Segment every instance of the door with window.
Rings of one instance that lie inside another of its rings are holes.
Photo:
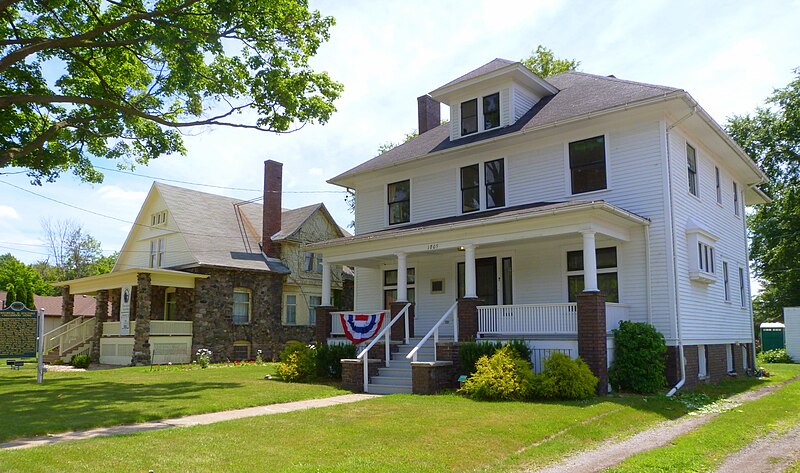
[[[511,296],[512,292],[511,287],[511,258],[502,258],[502,277],[498,280],[498,261],[496,257],[489,257],[476,259],[476,289],[477,297],[482,300],[484,305],[512,304]],[[458,263],[458,297],[463,299],[465,292],[465,263]],[[498,281],[503,290],[501,294],[498,290]]]

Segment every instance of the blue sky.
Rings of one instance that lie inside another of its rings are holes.
[[[278,136],[252,131],[225,129],[194,130],[185,139],[188,155],[164,157],[136,170],[139,175],[249,189],[261,189],[263,161],[270,158],[284,163],[284,207],[297,207],[322,201],[343,226],[351,220],[341,193],[324,181],[374,156],[380,143],[399,140],[416,127],[416,98],[496,57],[517,60],[526,56],[540,43],[552,49],[557,56],[581,60],[581,71],[684,88],[721,124],[731,115],[751,112],[776,88],[788,84],[800,62],[800,49],[796,29],[800,21],[800,1],[649,1],[645,2],[551,1],[362,1],[312,0],[310,6],[336,18],[330,41],[324,44],[312,64],[345,85],[345,92],[337,104],[338,111],[326,126],[308,126],[296,133]],[[10,252],[27,263],[45,258],[40,220],[72,218],[98,239],[109,253],[120,248],[131,224],[61,205],[1,183],[10,183],[58,201],[127,221],[134,220],[153,179],[108,172],[103,184],[85,184],[70,174],[40,187],[31,186],[24,175],[0,175],[0,253]],[[259,196],[261,191],[234,191],[187,185],[200,190],[247,199]],[[115,163],[102,160],[95,163],[112,169]]]

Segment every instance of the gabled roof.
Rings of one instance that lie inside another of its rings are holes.
[[[495,58],[495,59],[484,65],[457,78],[437,88],[438,89],[444,89],[452,86],[495,71],[518,62],[499,58]]]
[[[556,94],[545,97],[511,126],[469,136],[450,141],[450,124],[446,123],[351,169],[329,180],[330,183],[337,184],[343,179],[363,173],[402,164],[426,155],[498,137],[540,128],[603,111],[667,96],[685,94],[683,90],[671,87],[629,81],[610,77],[571,71],[549,77],[546,81],[560,90]],[[505,60],[495,60],[483,67],[506,67],[506,63],[495,62]],[[482,67],[455,81],[473,79]]]

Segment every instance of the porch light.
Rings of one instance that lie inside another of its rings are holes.
[[[461,252],[465,251],[465,247],[464,246],[460,246],[456,249],[459,251],[463,251]]]

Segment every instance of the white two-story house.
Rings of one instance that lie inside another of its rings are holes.
[[[425,337],[439,321],[439,337],[456,336],[457,340],[524,338],[539,357],[557,349],[585,359],[602,381],[613,354],[612,330],[623,319],[653,324],[668,341],[668,382],[691,384],[745,370],[752,361],[753,336],[746,232],[745,207],[767,201],[757,188],[767,177],[685,90],[578,72],[566,72],[543,80],[518,62],[496,59],[419,98],[419,136],[328,181],[356,192],[355,235],[311,246],[323,254],[325,263],[355,266],[355,309],[364,313],[413,303],[412,336]],[[450,107],[450,121],[440,125],[440,104]],[[323,291],[323,305],[330,303],[330,296]],[[377,381],[371,392],[382,392]]]

